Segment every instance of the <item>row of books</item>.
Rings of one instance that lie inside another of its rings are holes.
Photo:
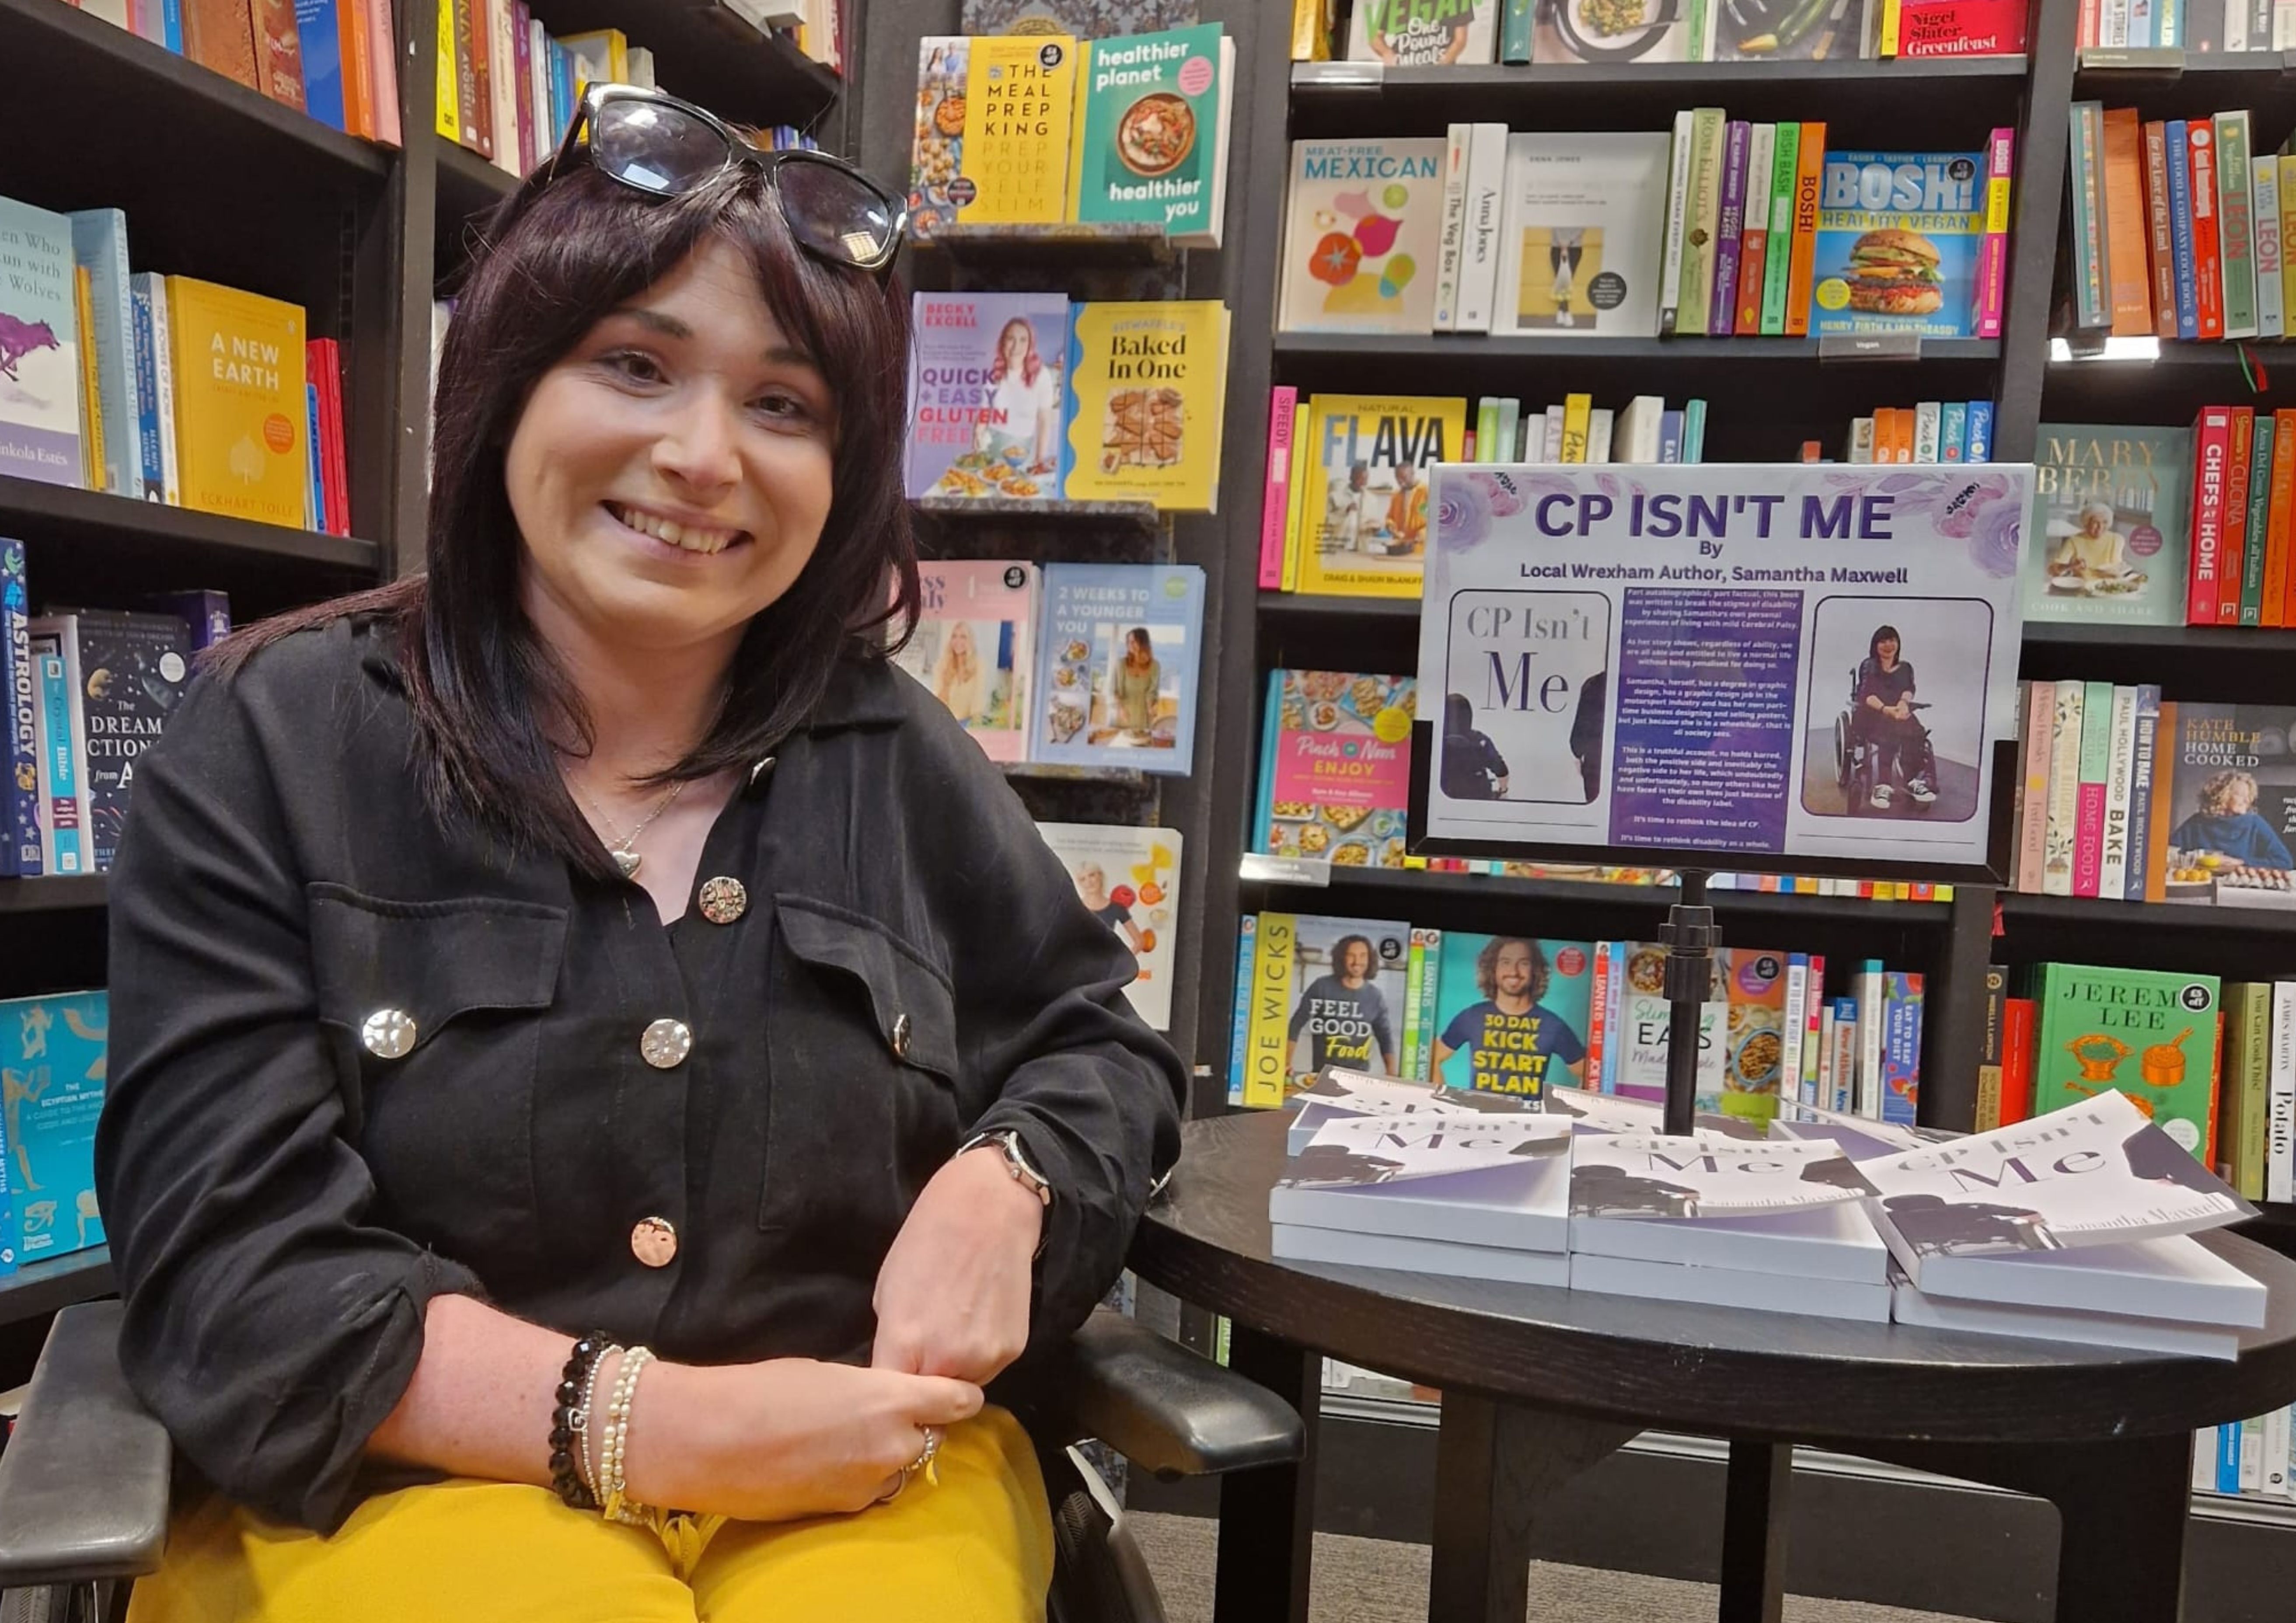
[[[0,737],[0,878],[83,874],[108,870],[127,816],[136,758],[160,736],[189,677],[191,657],[230,631],[229,601],[218,591],[166,593],[144,601],[149,612],[62,608],[32,617],[23,543],[0,537],[0,698],[5,704]]]
[[[2021,684],[2021,756],[2016,783],[2013,888],[2027,893],[2288,910],[2296,906],[2296,708],[2163,701],[2158,686],[2038,681]]]
[[[1113,931],[1137,960],[1139,971],[1125,992],[1135,1012],[1153,1029],[1166,1031],[1170,1027],[1184,841],[1181,833],[1168,828],[1039,822],[1037,828],[1064,866],[1084,907]]]
[[[70,4],[351,135],[393,146],[402,142],[398,86],[395,63],[395,27],[391,0],[66,0]]]
[[[1312,1079],[1287,1130],[1285,1167],[1268,1200],[1273,1255],[1729,1307],[2234,1359],[2242,1332],[2267,1322],[2266,1287],[2193,1237],[2255,1211],[2120,1093],[2108,1092],[2013,1128],[1962,1136],[1791,1105],[1769,1123],[1702,1115],[1690,1135],[1664,1135],[1658,1104],[1556,1086],[1535,1101],[1388,1081],[1335,1066]]]
[[[1989,399],[1962,402],[1920,402],[1910,407],[1882,407],[1851,421],[1841,460],[1850,463],[1952,463],[1988,462],[1991,458],[1995,408]],[[1813,441],[1803,446],[1803,462],[1824,460]]]
[[[2192,1487],[2195,1492],[2267,1499],[2296,1499],[2296,1405],[2256,1418],[2202,1429],[2196,1433]]]
[[[967,561],[921,562],[922,611],[914,633],[893,658],[896,664],[931,691],[994,759],[1185,775],[1191,770],[1202,636],[1205,572],[1194,565],[1146,565]]]
[[[1286,332],[1533,333],[1558,338],[1906,333],[1933,338],[1998,337],[2005,303],[2013,131],[1997,128],[1980,152],[1826,152],[1824,123],[1753,124],[1704,107],[1677,112],[1672,132],[1512,133],[1502,124],[1453,124],[1447,137],[1296,141],[1292,149],[1278,324]]]
[[[1167,512],[1216,512],[1224,430],[1229,311],[1217,301],[1070,302],[1062,293],[914,293],[904,484],[910,498],[1146,501]]]
[[[1663,947],[1644,943],[1583,941],[1448,931],[1387,921],[1261,912],[1241,922],[1230,1075],[1231,1102],[1254,1109],[1280,1105],[1327,1066],[1342,1066],[1453,1093],[1535,1099],[1554,1086],[1663,1102],[1670,1007],[1662,989]],[[1716,951],[1713,985],[1701,1018],[1697,1073],[1700,1110],[1766,1122],[1785,1103],[1806,1103],[1877,1120],[1913,1122],[1918,1098],[1924,977],[1866,961],[1848,979],[1845,995],[1828,997],[1824,956],[1734,946]]]
[[[2280,153],[2255,152],[2251,115],[2244,110],[2186,119],[2142,121],[2139,111],[2084,100],[2070,106],[2070,251],[2067,259],[2074,325],[2123,335],[2190,340],[2278,339],[2287,334],[2296,303],[2296,278],[2284,247],[2296,225],[2296,184],[2281,186],[2282,160],[2296,156],[2296,145],[2284,144]]]
[[[1717,0],[1611,12],[1559,0],[1466,0],[1441,8],[1410,4],[1407,0],[1355,0],[1342,41],[1330,0],[1293,0],[1292,60],[1326,61],[1343,46],[1345,60],[1410,67],[1472,66],[1488,63],[1557,65],[1691,62],[1734,62],[2017,53],[2026,49],[2026,8],[2005,0],[1775,0],[1765,4],[1728,4]]]
[[[6,1109],[0,1127],[0,1274],[105,1243],[94,1171],[95,1130],[105,1097],[108,1049],[108,995],[100,989],[0,1001],[0,1070],[6,1077]]]
[[[2077,20],[2077,48],[2179,48],[2190,54],[2277,51],[2296,47],[2296,0],[2082,0]]]
[[[1005,37],[927,36],[921,42],[909,201],[912,234],[928,240],[951,225],[1143,224],[1156,225],[1177,246],[1218,248],[1223,234],[1235,45],[1217,23],[1094,40],[1038,32]]]
[[[12,386],[0,393],[0,472],[281,525],[348,534],[340,358],[336,340],[308,340],[300,307],[190,277],[131,270],[125,214],[108,208],[62,215],[0,197],[0,251],[10,271],[0,316],[0,355]]]

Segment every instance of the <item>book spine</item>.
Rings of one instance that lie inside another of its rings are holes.
[[[1708,332],[1716,266],[1715,235],[1718,222],[1726,128],[1721,110],[1700,107],[1693,115],[1677,330],[1683,333],[1702,334]]]
[[[1774,161],[1775,127],[1767,123],[1752,125],[1742,182],[1742,224],[1734,313],[1731,330],[1734,335],[1751,336],[1759,334],[1763,292],[1766,277],[1770,204],[1769,186]]]
[[[2005,288],[2008,261],[2010,215],[2015,141],[2013,127],[1993,128],[1987,141],[1987,173],[1984,195],[1984,234],[1980,242],[1977,273],[1973,336],[1981,339],[1999,338],[2005,315]]]
[[[1257,915],[1247,912],[1242,915],[1239,924],[1233,1012],[1230,1070],[1227,1080],[1227,1097],[1230,1106],[1241,1108],[1245,1103],[1245,1079],[1248,1073],[1254,971],[1256,968]]]
[[[1972,463],[1989,462],[1993,445],[1994,404],[1990,400],[1980,399],[1968,402],[1966,461]]]
[[[1464,122],[1448,125],[1444,174],[1443,205],[1432,328],[1437,332],[1457,331],[1459,280],[1466,228],[1466,195],[1474,126]]]
[[[1294,386],[1283,385],[1272,389],[1259,567],[1258,584],[1261,589],[1282,589],[1291,498],[1293,430],[1299,393]]]
[[[2141,120],[2135,109],[2115,108],[2102,112],[2102,217],[2106,277],[2106,304],[2112,334],[2119,336],[2152,336],[2154,330],[2151,298],[2152,283],[2147,247],[2149,223],[2144,202],[2144,146]]]
[[[1942,408],[1939,402],[1920,402],[1914,409],[1914,462],[1923,463],[1938,463],[1943,460],[1940,455]]]
[[[2201,626],[2218,624],[2225,560],[2223,551],[2231,442],[2232,411],[2229,407],[2206,406],[2199,413],[2194,430],[2194,466],[2187,603],[2187,624]]]
[[[2216,1491],[2220,1495],[2236,1496],[2239,1491],[2242,1422],[2230,1421],[2217,1427]]]
[[[1606,1093],[1605,1076],[1609,1045],[1610,1023],[1607,1017],[1611,980],[1609,943],[1596,942],[1590,957],[1591,978],[1588,1027],[1583,1085],[1588,1091]]]
[[[2135,747],[2132,771],[2128,868],[2121,898],[2134,902],[2144,899],[2149,881],[2161,695],[2159,684],[2144,684],[2136,687]]]
[[[2136,724],[2136,691],[2132,685],[2112,688],[2109,740],[2097,895],[2108,898],[2123,899],[2128,873]]]
[[[1824,1029],[1825,1009],[1825,958],[1821,955],[1808,955],[1808,993],[1806,1014],[1801,1072],[1801,1095],[1805,1102],[1818,1106],[1824,1102],[1822,1078],[1824,1048]]]
[[[2267,1497],[2284,1498],[2290,1496],[2290,1466],[2292,1449],[2292,1410],[2285,1406],[2268,1411],[2260,1418],[2263,1435],[2260,1490]]]
[[[1703,462],[1703,442],[1707,416],[1707,403],[1703,398],[1693,398],[1685,402],[1685,417],[1684,459],[1685,463],[1696,463]]]
[[[134,323],[136,405],[136,448],[144,500],[158,502],[165,500],[165,479],[160,454],[160,422],[157,376],[153,350],[150,295],[140,281],[131,278],[131,301]]]
[[[2243,569],[2236,623],[2247,627],[2261,626],[2270,512],[2270,500],[2276,430],[2274,415],[2258,412],[2253,417],[2245,469],[2245,511],[2242,540]]]
[[[44,872],[38,785],[39,748],[39,689],[29,635],[29,586],[24,571],[24,549],[20,542],[0,540],[0,716],[4,716],[4,735],[0,735],[0,877],[33,877]]]
[[[145,288],[150,309],[160,430],[162,488],[166,504],[178,505],[182,503],[176,417],[176,397],[172,350],[172,319],[169,313],[165,277],[156,273],[144,273],[136,280]]]
[[[1967,402],[1947,402],[1942,405],[1939,434],[1940,460],[1947,463],[1960,463],[1965,460],[1967,427]]]
[[[2101,130],[2102,103],[2094,102],[2075,102],[2068,108],[2072,263],[2070,275],[2075,299],[2075,325],[2084,329],[2104,328],[2111,324],[2106,302],[2103,246]]]
[[[1429,1055],[1422,1043],[1425,1021],[1424,997],[1429,952],[1426,938],[1430,932],[1414,927],[1410,931],[1405,966],[1405,990],[1398,1078],[1406,1081],[1429,1080]]]
[[[2296,981],[2276,981],[2273,987],[2270,1083],[2267,1119],[2265,1196],[2267,1200],[2282,1202],[2296,1201]]]
[[[372,71],[372,99],[375,111],[376,141],[390,146],[400,145],[402,131],[397,61],[398,53],[393,0],[362,0],[362,6],[371,20],[374,45],[369,53]]]
[[[1685,247],[1688,227],[1687,211],[1695,120],[1694,111],[1685,109],[1677,111],[1673,127],[1667,206],[1667,220],[1659,292],[1659,324],[1661,334],[1671,335],[1678,331]]]
[[[2084,685],[2076,680],[2055,683],[2055,705],[2053,721],[2046,844],[2043,892],[2049,895],[2073,896],[2073,880],[2079,829],[2078,816],[2084,695]]]
[[[2017,856],[2012,881],[2015,890],[2036,895],[2043,890],[2048,816],[2052,734],[2054,728],[2055,684],[2036,680],[2027,684],[2022,744]]]
[[[1820,1108],[1834,1109],[1836,1060],[1839,1039],[1837,1026],[1838,1018],[1835,1002],[1823,999],[1819,1013],[1819,1031],[1815,1095],[1810,1102]]]
[[[1537,0],[1503,0],[1498,61],[1505,65],[1526,65],[1532,61],[1534,22]]]
[[[1900,1125],[1913,1126],[1918,1113],[1922,1024],[1924,1003],[1923,977],[1916,972],[1890,972],[1884,976],[1884,1047],[1880,1104],[1882,1119]]]
[[[1866,960],[1857,978],[1855,1000],[1858,1047],[1856,1094],[1856,1113],[1872,1119],[1882,1119],[1884,1087],[1883,1059],[1886,1022],[1886,971],[1879,960]]]
[[[1251,991],[1253,1008],[1244,1081],[1244,1103],[1250,1108],[1271,1108],[1282,1105],[1287,1094],[1292,1048],[1287,1026],[1296,921],[1292,914],[1262,914],[1260,917]]]
[[[2225,291],[2220,253],[2214,130],[2210,119],[2198,119],[2187,123],[2187,156],[2193,227],[2193,261],[2198,303],[2198,338],[2212,341],[2225,336]]]
[[[2002,1126],[2008,1127],[2029,1119],[2032,1111],[2035,1019],[2035,1004],[2030,999],[2012,996],[2004,1001],[2003,1041]]]
[[[2230,626],[2238,624],[2244,564],[2248,505],[2248,483],[2252,449],[2253,408],[2234,407],[2230,409],[2230,448],[2226,462],[2223,492],[2223,514],[2218,570],[2218,598],[2217,624]]]
[[[2186,120],[2168,120],[2164,127],[2166,191],[2169,207],[2176,337],[2189,340],[2199,336],[2198,286],[2190,179],[2189,132]]]
[[[2156,119],[2144,124],[2144,195],[2148,236],[2148,268],[2152,281],[2152,299],[2156,336],[2173,340],[2177,334],[2177,303],[2172,221],[2168,185],[2167,125]]]
[[[1821,121],[1804,121],[1800,128],[1796,172],[1784,333],[1789,337],[1808,334],[1814,275],[1816,238],[1822,186],[1824,152],[1828,126]]]
[[[1500,258],[1506,184],[1508,133],[1505,124],[1480,123],[1474,126],[1465,188],[1465,205],[1456,325],[1457,332],[1482,333],[1492,331],[1497,299],[1497,267]]]
[[[2261,1417],[2251,1416],[2240,1423],[2239,1478],[2240,1491],[2251,1494],[2261,1490],[2263,1480],[2263,1422]]]
[[[2237,1048],[2236,1062],[2226,1061],[2219,1134],[2220,1157],[2229,1163],[2230,1178],[2245,1199],[2265,1199],[2271,1089],[2274,986],[2268,983],[2241,983],[2226,990],[2241,994],[2237,1003],[2226,1004],[2226,1034]]]
[[[1998,966],[1988,966],[1984,978],[1984,996],[1976,1100],[1972,1132],[1982,1134],[2000,1127],[2004,1005],[2005,1002],[2006,971]]]
[[[1743,229],[1746,180],[1751,135],[1748,121],[1733,119],[1725,126],[1716,221],[1713,240],[1715,263],[1706,330],[1710,336],[1729,336],[1734,329],[1736,316],[1738,274]]]
[[[2224,298],[2224,338],[2257,337],[2255,269],[2251,217],[2252,201],[2249,169],[2250,125],[2246,111],[2218,113],[2215,119],[2218,227]]]
[[[1787,955],[1786,988],[1783,1016],[1779,1096],[1781,1100],[1798,1099],[1808,995],[1808,962],[1806,955],[1795,953]]]
[[[1767,226],[1759,332],[1764,335],[1784,335],[1793,235],[1794,180],[1798,169],[1802,126],[1791,120],[1775,126],[1771,172],[1767,179]]]
[[[1591,396],[1574,392],[1566,396],[1559,461],[1568,463],[1585,463],[1587,460],[1588,431],[1592,411]]]
[[[2291,529],[2292,504],[2296,504],[2296,409],[2285,409],[2274,413],[2274,439],[2272,461],[2268,477],[2266,570],[2259,623],[2270,628],[2287,625]]]
[[[2252,237],[2258,332],[2260,339],[2278,339],[2284,335],[2279,166],[2279,159],[2272,154],[2253,156],[2251,165],[2251,225]]]
[[[307,380],[304,386],[306,424],[305,511],[304,528],[315,532],[327,531],[327,500],[322,449],[324,436],[321,420],[320,393],[316,384]]]
[[[31,642],[40,684],[39,789],[42,808],[42,831],[46,839],[46,873],[53,876],[93,873],[91,848],[92,813],[82,774],[86,755],[84,717],[76,699],[78,689],[62,636],[51,630],[35,629]]]
[[[2085,691],[2078,768],[2073,893],[2077,898],[2099,896],[2106,802],[2106,779],[2112,750],[2113,691],[2110,684],[2087,683]]]
[[[1864,1045],[1860,1027],[1860,999],[1853,995],[1834,1000],[1835,1051],[1832,1099],[1826,1107],[1843,1114],[1864,1113],[1858,1110],[1862,1086],[1860,1072]]]

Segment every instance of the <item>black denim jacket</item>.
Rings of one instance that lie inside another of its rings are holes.
[[[227,684],[202,678],[136,768],[135,810],[111,887],[111,1098],[98,1134],[97,1180],[127,1312],[121,1351],[127,1375],[206,1480],[271,1517],[331,1530],[378,1481],[361,1454],[410,1381],[431,1295],[466,1292],[570,1335],[595,1327],[680,1361],[867,1357],[874,1274],[922,1184],[972,1132],[1009,1127],[1054,1190],[1035,1298],[1031,1349],[1062,1340],[1111,1283],[1154,1178],[1177,1159],[1183,1067],[1125,1003],[1132,956],[1086,910],[995,766],[920,686],[882,664],[846,663],[814,717],[733,799],[709,834],[696,882],[737,880],[747,902],[663,924],[638,886],[578,879],[563,861],[431,816],[410,773],[411,720],[382,628],[346,621],[277,643]]]

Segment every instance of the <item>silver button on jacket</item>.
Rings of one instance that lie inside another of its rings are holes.
[[[361,1024],[361,1040],[364,1046],[375,1056],[388,1060],[402,1058],[415,1046],[419,1033],[417,1023],[406,1011],[395,1008],[383,1008],[370,1013]]]
[[[666,1018],[654,1021],[644,1029],[640,1044],[642,1056],[649,1065],[660,1070],[673,1069],[684,1062],[693,1050],[693,1035],[689,1027],[680,1021]]]

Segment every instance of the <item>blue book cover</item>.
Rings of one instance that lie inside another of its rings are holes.
[[[0,1085],[4,1085],[5,1148],[12,1162],[19,1264],[38,1261],[100,1245],[105,1238],[96,1201],[94,1170],[94,1135],[105,1094],[108,1021],[108,996],[94,991],[0,1002]]]
[[[337,0],[295,0],[294,8],[300,49],[306,107],[311,116],[340,132],[347,128]]]
[[[1809,321],[1811,334],[1897,332],[1943,339],[1972,336],[1977,293],[1977,265],[1986,229],[1981,191],[1987,165],[1982,152],[1906,153],[1853,151],[1825,153],[1820,190]]]
[[[1678,463],[1684,461],[1683,450],[1685,414],[1677,409],[1661,412],[1660,431],[1660,462],[1663,463]]]
[[[29,639],[28,585],[23,542],[0,537],[0,706],[5,729],[0,729],[0,877],[32,877],[43,873],[43,846],[38,812],[37,686]]]
[[[1055,564],[1046,566],[1038,660],[1037,725],[1028,758],[1038,762],[1122,768],[1183,776],[1192,769],[1205,586],[1204,571],[1194,565]]]
[[[1684,439],[1681,461],[1686,463],[1699,463],[1703,462],[1703,439],[1707,417],[1707,403],[1702,398],[1693,398],[1686,402],[1684,416]]]
[[[145,500],[164,502],[164,468],[160,443],[160,420],[150,286],[143,278],[131,278],[130,295],[135,348],[138,470]]]
[[[1965,453],[1968,409],[1966,402],[1945,402],[1941,408],[1939,441],[1940,459],[1948,463],[1964,462]]]
[[[44,482],[79,488],[85,484],[80,422],[80,366],[70,223],[64,216],[0,197],[0,472]]]
[[[1432,1037],[1431,1079],[1436,1086],[1538,1099],[1548,1086],[1585,1087],[1591,1014],[1594,945],[1587,942],[1444,931],[1429,1029]]]
[[[160,739],[188,680],[189,627],[172,615],[84,611],[55,619],[77,652],[86,750],[81,771],[92,812],[91,827],[94,868],[102,873],[111,867],[129,810],[135,758]]]
[[[137,414],[134,313],[129,292],[129,258],[125,212],[117,209],[98,209],[68,214],[75,262],[88,271],[91,318],[90,340],[94,351],[97,398],[104,446],[104,488],[108,492],[143,499],[143,471],[134,430]]]
[[[2240,1461],[2242,1426],[2239,1422],[2225,1422],[2216,1428],[2218,1448],[2216,1478],[2218,1493],[2235,1496],[2240,1490]]]
[[[314,531],[326,530],[326,510],[321,449],[321,414],[317,384],[307,381],[307,457],[306,528]]]
[[[1888,971],[1883,977],[1883,1020],[1882,1109],[1883,1121],[1908,1126],[1915,1124],[1917,1109],[1923,994],[1921,974]]]
[[[1243,1085],[1250,1026],[1250,995],[1257,946],[1257,915],[1246,911],[1240,919],[1232,1026],[1231,1069],[1227,1078],[1228,1102],[1239,1108],[1243,1104]]]
[[[1972,463],[1989,462],[1993,445],[1994,406],[1990,400],[1974,400],[1968,403],[1965,461]]]
[[[189,648],[194,654],[213,646],[229,635],[233,628],[229,598],[226,593],[210,589],[149,594],[142,601],[152,611],[170,615],[184,623],[189,632]]]
[[[2160,684],[2145,684],[2137,685],[2135,750],[2130,800],[2129,847],[2123,900],[2140,901],[2145,899],[2159,728],[2162,695]]]
[[[1253,827],[1246,839],[1247,848],[1253,851],[1271,851],[1275,848],[1268,834],[1273,820],[1276,752],[1281,728],[1281,709],[1283,673],[1278,670],[1269,672],[1264,702],[1260,748],[1256,779],[1255,818]]]
[[[905,458],[905,489],[910,497],[1055,499],[1061,497],[1070,301],[1061,293],[949,293],[918,291],[913,297],[913,338],[908,381],[908,440]]]
[[[1831,1098],[1823,1102],[1824,1108],[1844,1114],[1854,1113],[1856,1082],[1854,1065],[1841,1063],[1844,1053],[1854,1057],[1858,1051],[1854,1037],[1845,1047],[1837,1045],[1831,1074]],[[1836,1032],[1846,1029],[1854,1034],[1858,1024],[1859,1004],[1856,996],[1841,996],[1832,1000]]]
[[[2189,146],[2187,120],[2177,119],[2167,122],[2165,138],[2169,160],[2166,164],[2170,221],[2177,338],[2191,340],[2198,336],[2198,291],[2194,257],[2190,174],[2186,160]]]
[[[30,640],[38,684],[39,785],[43,832],[48,845],[45,872],[51,875],[71,875],[94,872],[88,831],[89,804],[81,784],[78,741],[75,734],[71,683],[59,638],[53,632],[35,634]]]
[[[184,54],[182,0],[162,0],[161,8],[163,43],[168,50],[179,55]]]

